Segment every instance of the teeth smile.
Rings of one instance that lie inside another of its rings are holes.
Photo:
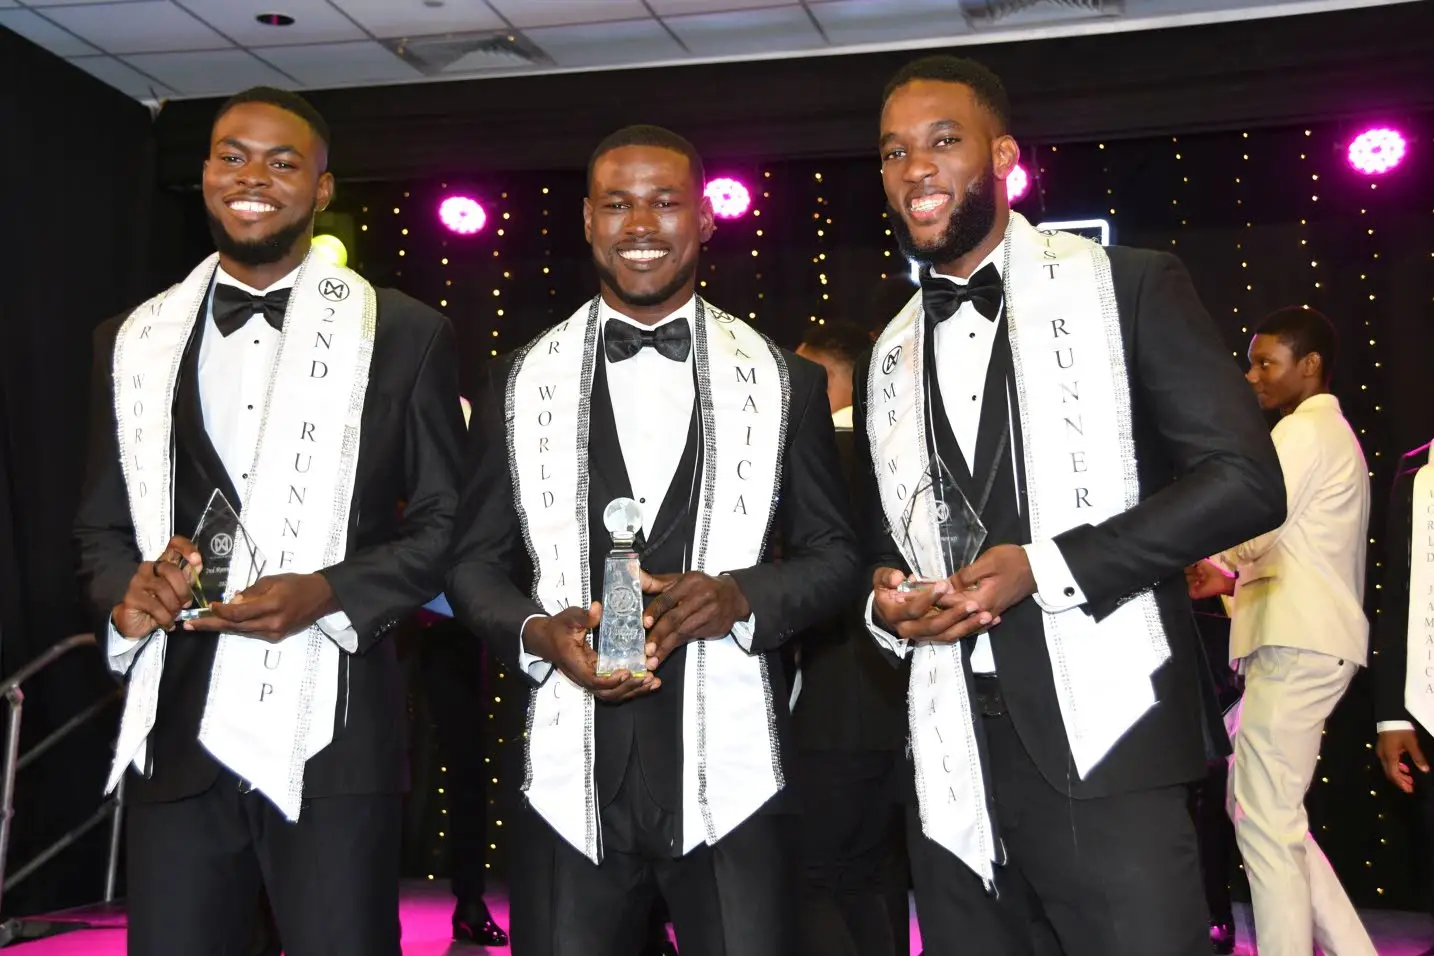
[[[910,201],[909,207],[913,212],[922,213],[934,211],[946,202],[948,197],[942,194],[936,194],[918,198]]]
[[[231,202],[227,205],[232,209],[239,212],[263,213],[276,211],[277,207],[267,203],[261,202],[240,200]]]
[[[655,250],[645,249],[643,250],[627,250],[619,252],[620,257],[626,260],[639,262],[652,261],[665,257],[668,253],[666,250]]]

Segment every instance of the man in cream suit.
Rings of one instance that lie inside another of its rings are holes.
[[[1235,737],[1232,814],[1250,885],[1260,952],[1266,956],[1308,956],[1316,942],[1328,956],[1375,956],[1375,949],[1330,865],[1310,835],[1304,799],[1315,772],[1324,724],[1367,656],[1368,623],[1363,610],[1366,540],[1370,506],[1368,471],[1359,443],[1329,389],[1337,342],[1330,320],[1314,310],[1288,307],[1265,318],[1251,342],[1249,379],[1263,408],[1283,415],[1272,432],[1287,488],[1287,519],[1281,526],[1189,570],[1192,597],[1233,594],[1230,658],[1244,672],[1246,684]]]

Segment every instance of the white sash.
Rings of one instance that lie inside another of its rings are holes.
[[[1407,653],[1405,691],[1406,710],[1429,731],[1434,733],[1434,446],[1431,446],[1430,461],[1418,470],[1414,479],[1411,535],[1410,599],[1407,626]]]
[[[376,299],[372,287],[354,272],[309,256],[298,273],[268,385],[256,452],[240,507],[242,524],[266,559],[265,574],[311,573],[340,562],[345,555],[364,401],[376,321]],[[290,821],[299,818],[305,761],[333,740],[340,648],[315,625],[276,643],[225,632],[219,639],[198,739],[218,761],[268,796]],[[114,391],[119,445],[137,543],[146,561],[159,557],[173,533],[173,406],[181,359],[216,271],[217,255],[206,260],[185,281],[137,309],[119,330],[114,353]],[[129,762],[145,773],[148,736],[153,727],[168,634],[155,632],[136,657],[107,791],[116,785]],[[242,589],[251,570],[247,561],[235,559],[230,569],[229,588]],[[241,542],[234,542],[234,555],[246,553]]]
[[[599,334],[597,299],[533,341],[516,360],[508,380],[505,406],[511,473],[519,516],[535,571],[534,599],[549,613],[589,604],[589,402]],[[704,450],[693,568],[711,574],[748,567],[760,562],[778,498],[790,396],[788,371],[779,351],[754,329],[698,299],[693,344]],[[694,641],[686,655],[683,718],[683,852],[723,838],[784,786],[775,728],[771,686],[764,656],[746,654],[730,634],[719,640]],[[532,694],[528,714],[528,750],[524,789],[532,805],[562,837],[597,864],[603,854],[594,773],[594,697],[556,671]]]
[[[1032,541],[1046,540],[1077,525],[1096,524],[1133,507],[1139,500],[1128,378],[1108,259],[1100,246],[1071,234],[1038,232],[1020,215],[1012,212],[1006,236],[1005,305],[1022,433]],[[1098,624],[1081,609],[1042,616],[1058,700],[1078,773],[1085,776],[1155,701],[1150,676],[1170,655],[1154,594],[1146,590]],[[909,695],[912,744],[924,832],[989,882],[996,855],[966,684],[957,647],[923,644],[914,649]],[[885,518],[900,538],[909,496],[929,466],[924,356],[926,326],[918,293],[886,329],[873,350],[868,399],[868,426]],[[914,503],[909,563],[951,574],[936,543],[935,498],[925,494]]]

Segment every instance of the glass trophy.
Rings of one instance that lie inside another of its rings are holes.
[[[940,458],[936,457],[908,501],[903,517],[901,550],[913,560],[912,575],[898,587],[898,591],[911,592],[926,588],[943,579],[941,567],[923,567],[919,556],[924,552],[913,543],[934,529],[947,574],[953,574],[973,562],[987,536],[987,531],[977,511],[970,503]],[[935,529],[921,528],[915,512],[916,503],[927,496],[934,500]]]
[[[609,676],[620,669],[636,677],[647,674],[645,647],[647,635],[642,625],[643,603],[641,590],[639,557],[632,545],[643,524],[641,506],[631,498],[616,498],[604,510],[604,525],[612,537],[613,547],[605,560],[603,581],[602,616],[597,645],[598,660],[596,670],[598,676]]]
[[[200,554],[203,563],[197,576],[180,561],[190,585],[194,605],[179,612],[178,620],[183,621],[212,616],[212,604],[228,601],[234,593],[230,588],[231,568],[236,562],[240,563],[241,590],[257,581],[265,569],[266,560],[241,523],[237,511],[222,492],[216,489],[212,494],[191,538]]]

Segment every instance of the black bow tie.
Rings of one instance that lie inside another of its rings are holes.
[[[223,336],[228,336],[248,322],[252,315],[259,312],[274,329],[282,331],[285,312],[292,289],[286,288],[272,291],[265,295],[255,295],[230,284],[216,283],[213,294],[212,311],[216,325]]]
[[[988,263],[976,272],[965,285],[961,285],[944,278],[925,273],[921,279],[923,306],[926,315],[934,322],[939,322],[951,317],[965,302],[970,302],[981,315],[994,322],[998,318],[1003,298],[1003,286],[1000,274],[993,263]]]
[[[687,321],[681,319],[669,322],[654,329],[641,329],[630,324],[610,318],[605,324],[604,335],[604,345],[607,358],[610,362],[621,362],[638,354],[643,348],[650,347],[665,357],[674,361],[682,362],[686,360],[691,348],[691,333]]]

